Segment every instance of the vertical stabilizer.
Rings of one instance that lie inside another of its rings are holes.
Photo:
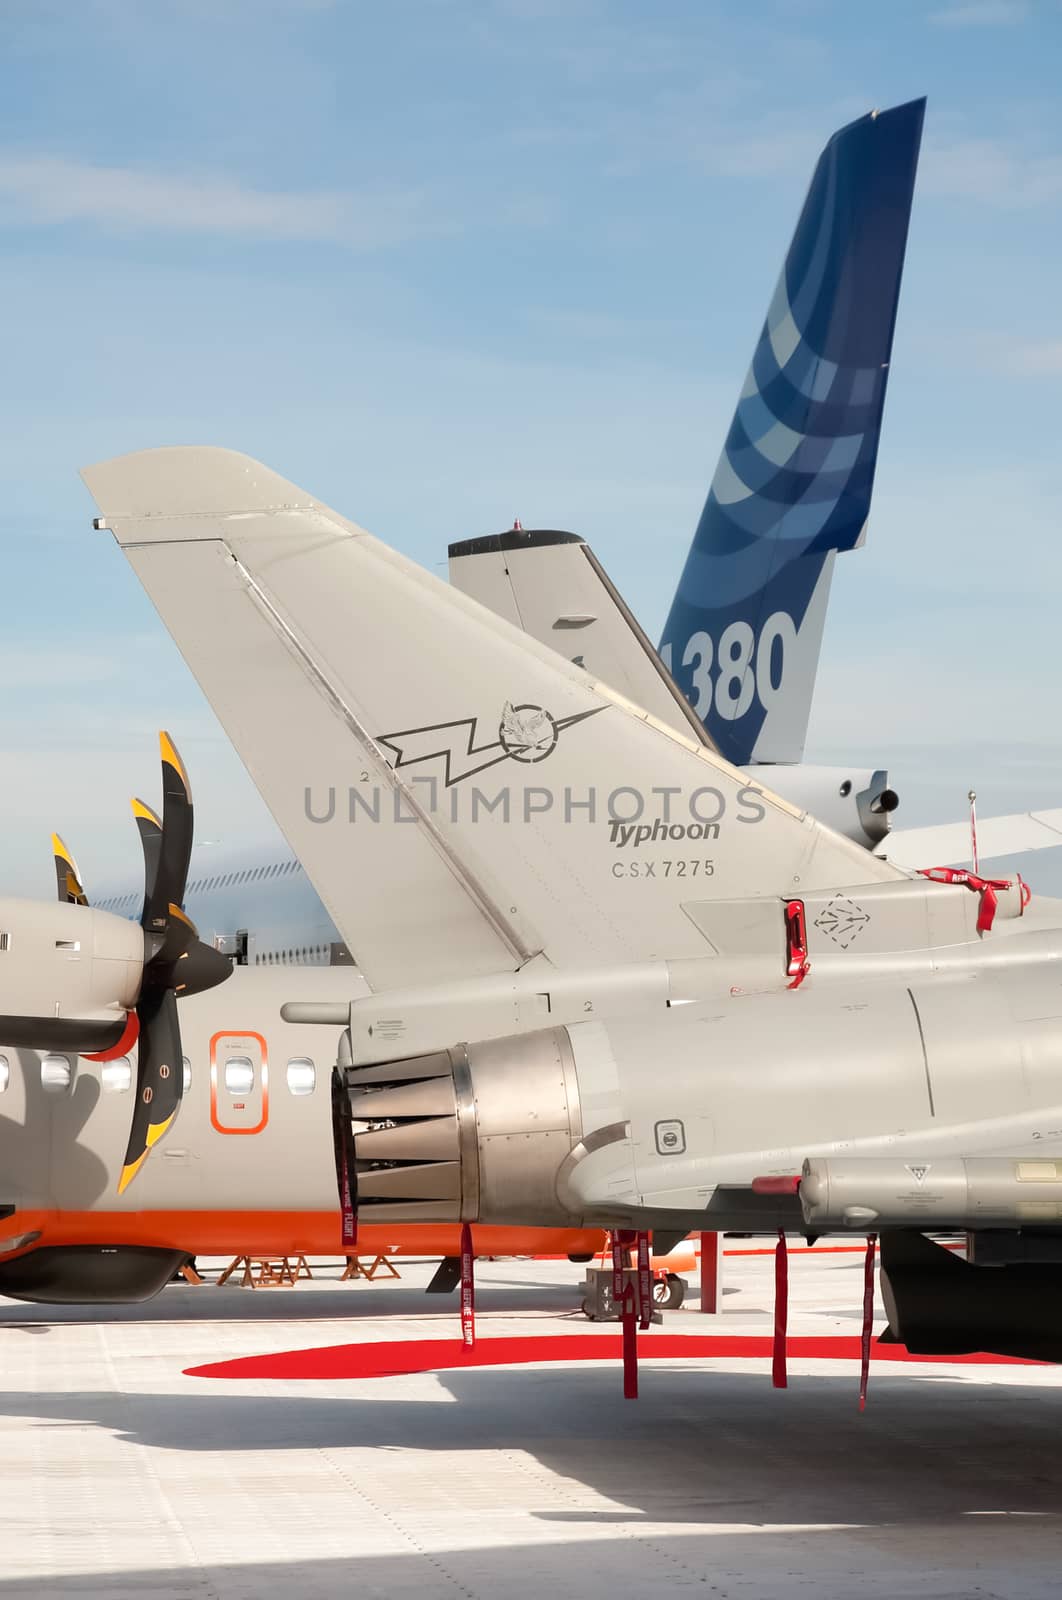
[[[860,545],[869,511],[925,104],[922,99],[857,120],[834,135],[819,158],[665,627],[660,652],[721,752],[734,764],[798,761],[802,758],[834,557]]]

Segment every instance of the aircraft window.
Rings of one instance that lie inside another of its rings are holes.
[[[290,1093],[294,1096],[305,1096],[313,1093],[316,1086],[316,1069],[313,1061],[308,1058],[291,1058],[287,1064],[287,1083]]]
[[[0,1054],[0,1092],[6,1091],[9,1085],[10,1079],[10,1064],[7,1056]]]
[[[226,1091],[233,1095],[245,1095],[251,1093],[254,1087],[254,1067],[250,1058],[238,1056],[228,1057],[225,1063],[224,1078]]]
[[[127,1092],[132,1086],[132,1065],[129,1056],[124,1056],[113,1061],[104,1063],[101,1072],[101,1081],[104,1092],[116,1093]]]
[[[44,1056],[41,1061],[41,1078],[42,1088],[48,1093],[60,1093],[69,1089],[72,1077],[72,1068],[70,1060],[65,1056],[50,1054]]]
[[[191,1066],[188,1056],[182,1056],[183,1089],[183,1093],[187,1094],[191,1086],[192,1077]]]

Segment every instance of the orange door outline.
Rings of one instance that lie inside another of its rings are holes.
[[[268,1059],[266,1040],[262,1035],[251,1030],[223,1030],[213,1035],[210,1040],[210,1117],[212,1127],[221,1134],[233,1136],[256,1135],[264,1129],[268,1121],[269,1101]],[[262,1073],[262,1113],[260,1121],[255,1126],[238,1128],[225,1126],[219,1121],[217,1104],[218,1084],[217,1048],[219,1041],[227,1039],[252,1039],[257,1041],[261,1049]]]

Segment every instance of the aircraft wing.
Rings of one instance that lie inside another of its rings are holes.
[[[186,448],[142,452],[85,469],[84,476],[101,512],[197,678],[372,989],[467,978],[519,968],[539,956],[559,968],[703,956],[717,951],[696,919],[703,903],[899,880],[905,875],[753,783],[710,750],[686,738],[255,461],[224,449]],[[763,937],[764,953],[782,951],[781,902]]]
[[[893,830],[878,846],[874,853],[903,867],[911,869],[968,862],[972,856],[969,820],[919,828]],[[981,860],[1062,846],[1062,807],[1048,810],[977,819],[978,854]]]

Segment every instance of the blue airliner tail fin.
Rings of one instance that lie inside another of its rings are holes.
[[[722,753],[735,764],[801,760],[835,553],[854,548],[862,541],[870,504],[925,105],[924,99],[860,118],[834,135],[819,158],[665,627],[660,652]]]

